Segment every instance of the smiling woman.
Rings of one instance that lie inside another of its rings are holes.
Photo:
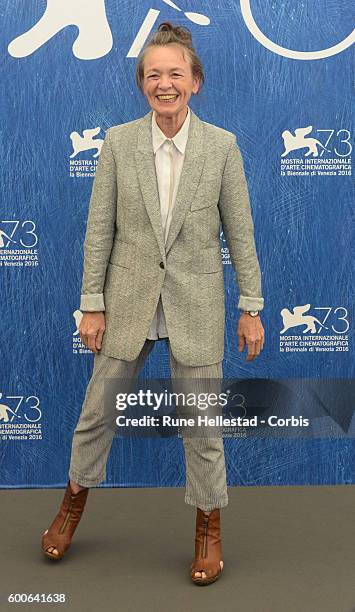
[[[106,466],[115,431],[105,417],[105,378],[136,379],[156,341],[164,340],[168,346],[173,392],[186,390],[192,380],[199,393],[221,387],[225,316],[224,301],[224,278],[219,236],[222,225],[240,290],[238,308],[244,311],[239,320],[237,332],[239,350],[248,349],[248,361],[259,355],[264,343],[264,331],[257,309],[262,309],[261,275],[254,242],[252,217],[242,156],[233,133],[200,119],[189,106],[190,98],[199,91],[204,81],[203,68],[192,44],[191,34],[187,29],[163,22],[138,58],[136,80],[151,109],[145,116],[108,129],[101,150],[91,196],[84,246],[84,264],[80,309],[84,312],[79,328],[81,340],[94,354],[94,367],[80,415],[74,432],[67,488],[59,512],[42,537],[42,551],[52,559],[59,559],[66,553],[85,506],[87,490],[106,480]],[[220,522],[220,509],[228,505],[227,482],[222,435],[209,437],[183,436],[186,470],[185,503],[196,507],[195,555],[189,569],[193,584],[204,585],[216,582],[223,570]]]
[[[155,113],[157,124],[167,137],[171,138],[179,131],[187,116],[187,104],[192,94],[197,94],[204,82],[204,73],[201,61],[198,57],[192,44],[192,38],[190,32],[182,26],[173,26],[168,22],[163,22],[144,48],[137,61],[136,74],[136,79],[139,89],[146,97],[151,107]]]

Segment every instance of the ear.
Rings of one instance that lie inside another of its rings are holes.
[[[194,94],[197,94],[200,88],[200,86],[201,82],[199,77],[194,77],[193,80],[193,88],[192,90]]]

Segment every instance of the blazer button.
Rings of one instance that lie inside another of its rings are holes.
[[[165,267],[163,262],[159,262],[161,263],[159,264],[161,269],[164,269]]]

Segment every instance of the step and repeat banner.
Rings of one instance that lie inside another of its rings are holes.
[[[252,363],[237,351],[238,291],[223,230],[220,234],[226,289],[225,382],[233,378],[233,413],[243,415],[254,413],[279,420],[275,436],[270,422],[264,435],[255,435],[246,427],[224,437],[229,484],[236,485],[348,484],[355,483],[353,297],[354,246],[352,230],[353,209],[354,7],[352,0],[303,0],[221,0],[154,0],[11,0],[0,0],[1,40],[1,186],[0,249],[1,319],[0,418],[0,487],[57,487],[67,483],[72,438],[93,366],[93,355],[81,342],[78,330],[82,314],[79,308],[85,231],[92,185],[106,129],[146,115],[150,107],[135,85],[136,58],[152,31],[165,20],[188,27],[205,69],[206,81],[199,95],[191,97],[190,107],[203,120],[235,133],[243,156],[255,227],[255,237],[262,274],[265,308],[261,316],[267,337],[263,353]],[[146,438],[114,438],[104,486],[183,486],[185,481],[183,443],[176,435]],[[158,342],[141,372],[141,377],[162,379],[170,377],[167,345]]]

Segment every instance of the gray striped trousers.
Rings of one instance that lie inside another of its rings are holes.
[[[69,475],[70,479],[85,487],[94,487],[106,479],[106,465],[115,432],[100,416],[104,400],[104,378],[135,378],[138,374],[156,341],[147,339],[138,357],[132,361],[120,360],[97,352],[94,356],[94,365],[92,375],[88,385],[80,416],[73,435]],[[192,437],[183,436],[186,470],[185,502],[206,511],[227,506],[228,500],[223,439],[220,434],[218,437]],[[174,378],[183,379],[222,379],[222,363],[194,367],[181,364],[176,361],[172,353],[168,339],[172,382]]]

